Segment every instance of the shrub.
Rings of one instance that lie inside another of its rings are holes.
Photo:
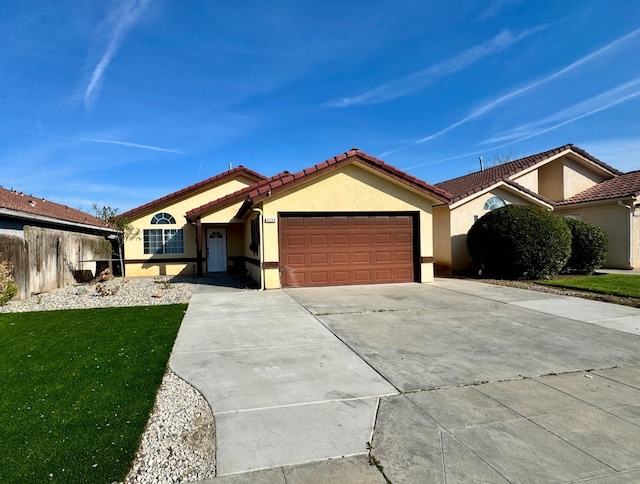
[[[571,253],[571,232],[563,219],[552,213],[536,207],[509,205],[490,212],[477,220],[468,232],[467,241],[468,251],[475,263],[479,265],[485,275],[510,279],[530,279],[549,278],[558,274],[565,265]]]
[[[5,305],[18,293],[18,288],[13,279],[12,274],[12,266],[10,262],[6,260],[0,259],[0,307]]]
[[[583,221],[572,219],[565,219],[566,222],[571,232],[572,239],[571,246],[571,255],[563,271],[564,273],[591,274],[604,263],[608,252],[608,240],[605,233],[601,228],[589,223]]]

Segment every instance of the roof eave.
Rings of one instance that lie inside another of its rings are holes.
[[[545,207],[549,209],[553,209],[554,205],[551,204],[525,191],[520,189],[513,182],[508,184],[505,180],[501,180],[492,185],[465,197],[449,205],[450,210],[455,209],[497,188],[502,188],[517,194],[527,199],[532,201],[537,205]]]
[[[0,215],[4,215],[13,218],[36,221],[65,226],[69,226],[116,234],[120,232],[119,230],[106,226],[103,227],[95,225],[69,221],[61,219],[28,213],[4,208],[0,208]]]

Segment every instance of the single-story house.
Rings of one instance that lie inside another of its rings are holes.
[[[225,271],[238,271],[248,274],[265,288],[432,281],[434,276],[433,233],[432,206],[449,202],[450,194],[354,148],[346,152],[294,174],[285,171],[269,178],[241,166],[121,214],[142,234],[142,239],[125,241],[125,268],[128,276],[195,274]]]
[[[43,292],[95,276],[96,268],[96,260],[111,260],[112,244],[109,238],[117,238],[118,231],[105,225],[102,220],[79,210],[14,190],[0,188],[0,255],[14,266],[13,275],[19,289],[17,298],[24,298],[33,293]]]
[[[434,207],[434,252],[436,260],[436,271],[440,276],[468,272],[475,269],[466,248],[466,234],[476,220],[489,211],[507,204],[519,204],[532,205],[555,211],[560,215],[584,220],[599,226],[606,232],[610,244],[609,253],[604,267],[627,269],[640,266],[640,219],[636,218],[640,183],[638,172],[624,174],[576,146],[570,144],[435,184],[437,188],[450,193],[452,197],[448,202]]]

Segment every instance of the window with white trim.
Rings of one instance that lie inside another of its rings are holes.
[[[184,253],[184,244],[183,229],[170,228],[162,229],[143,229],[143,246],[144,254],[175,254]],[[173,216],[165,212],[161,212],[153,216],[151,220],[151,225],[175,225],[176,221]]]
[[[500,197],[492,196],[492,197],[488,199],[485,203],[482,210],[489,211],[506,206],[506,202],[502,199]]]

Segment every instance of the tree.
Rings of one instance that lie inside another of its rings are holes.
[[[140,230],[134,227],[129,219],[118,215],[119,208],[112,208],[108,206],[103,206],[101,209],[95,202],[92,207],[96,217],[102,220],[107,225],[117,230],[116,238],[118,242],[118,248],[120,264],[122,275],[124,275],[124,268],[122,250],[122,246],[125,240],[132,240],[140,238]]]

